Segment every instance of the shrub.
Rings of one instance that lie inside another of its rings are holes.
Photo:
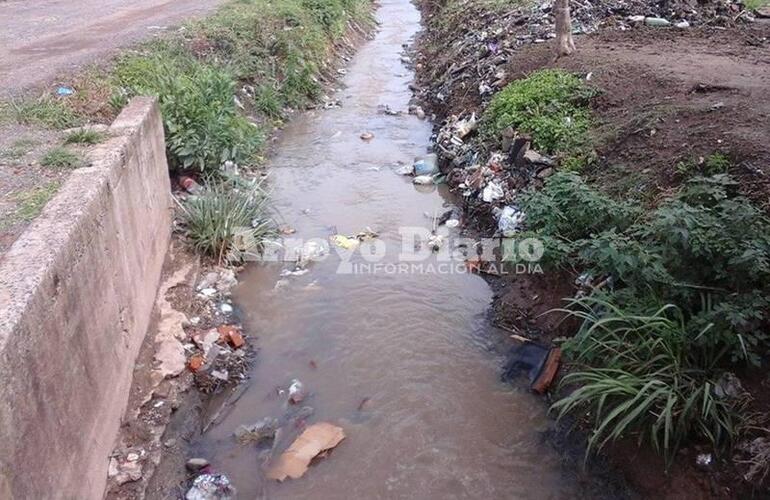
[[[624,234],[618,234],[613,228],[597,235],[591,239],[583,240],[577,245],[579,260],[589,272],[597,276],[614,276],[620,283],[646,290],[660,288],[661,284],[670,285],[673,279],[665,267],[661,256],[650,249],[644,244]]]
[[[497,138],[504,129],[511,127],[532,136],[535,147],[548,153],[563,152],[576,152],[586,145],[590,119],[586,104],[593,92],[576,76],[563,70],[547,69],[536,72],[525,78],[511,83],[494,96],[484,113],[481,126],[482,133],[489,138]]]
[[[270,214],[267,193],[260,182],[247,183],[230,180],[210,181],[200,194],[189,198],[183,202],[177,200],[188,236],[196,250],[218,259],[220,263],[226,260],[237,260],[245,252],[255,252],[260,250],[265,240],[275,235],[275,225]]]
[[[559,310],[584,321],[577,335],[566,344],[565,349],[577,364],[577,369],[563,379],[562,384],[579,386],[552,406],[561,415],[580,409],[591,413],[593,421],[588,451],[600,449],[608,442],[629,436],[649,441],[664,454],[669,464],[684,440],[694,437],[707,439],[717,451],[733,440],[742,422],[743,398],[726,396],[720,384],[721,373],[714,368],[720,357],[698,345],[697,339],[707,334],[707,328],[693,335],[686,327],[683,311],[670,304],[651,309],[633,310],[620,308],[605,298],[586,297],[572,301],[570,308]]]
[[[676,169],[679,174],[686,176],[695,173],[707,176],[712,176],[727,173],[731,166],[731,161],[724,153],[716,152],[705,158],[701,158],[697,161],[693,160],[681,161],[676,164]]]
[[[643,241],[661,255],[665,265],[682,283],[732,290],[742,290],[764,287],[770,277],[770,220],[745,198],[731,195],[729,178],[697,178],[690,182],[678,195],[664,203],[652,214],[650,218],[634,230],[636,237]]]
[[[763,330],[769,318],[767,312],[770,308],[770,298],[764,290],[754,290],[746,293],[700,293],[700,307],[694,308],[694,312],[687,325],[689,331],[694,332],[709,327],[708,334],[698,338],[697,343],[705,348],[729,355],[731,362],[747,362],[759,367],[761,363],[760,353],[766,349],[768,336]]]
[[[183,75],[169,78],[165,81],[160,100],[167,133],[167,146],[175,166],[187,168],[194,167],[202,171],[213,171],[227,159],[240,164],[248,162],[262,144],[263,138],[257,127],[237,112],[234,102],[234,81],[224,73],[210,68],[203,68],[191,76]]]
[[[681,191],[654,210],[643,215],[636,206],[616,201],[588,186],[577,174],[558,173],[549,178],[542,190],[526,192],[522,199],[522,208],[526,214],[529,233],[544,241],[545,253],[543,263],[561,266],[570,263],[598,277],[612,276],[617,290],[625,290],[624,296],[616,296],[619,305],[628,305],[640,297],[651,294],[663,301],[677,304],[683,311],[688,327],[701,330],[708,326],[708,333],[700,338],[699,343],[729,354],[732,359],[759,364],[759,355],[766,347],[767,336],[762,332],[768,318],[765,312],[770,301],[770,220],[746,199],[734,193],[734,182],[726,175],[692,179]]]
[[[521,197],[520,203],[526,215],[529,228],[539,233],[563,239],[570,242],[589,237],[593,234],[612,229],[621,232],[628,228],[640,213],[639,209],[627,203],[616,201],[588,186],[579,175],[571,172],[558,172],[548,178],[543,188],[539,190],[530,190]]]

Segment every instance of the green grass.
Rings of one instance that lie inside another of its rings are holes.
[[[55,195],[58,190],[60,185],[58,181],[53,181],[46,184],[27,190],[16,193],[10,197],[12,201],[16,203],[15,211],[0,218],[0,230],[4,230],[16,224],[30,222],[39,215],[49,200]]]
[[[37,141],[31,139],[23,138],[15,141],[6,148],[0,150],[0,159],[19,160],[33,148],[37,143]]]
[[[86,144],[91,145],[101,143],[107,136],[107,134],[90,128],[81,128],[68,134],[64,140],[64,144]]]
[[[286,110],[305,106],[322,95],[322,74],[328,71],[333,43],[343,35],[350,21],[368,22],[370,3],[366,0],[234,0],[222,5],[212,16],[188,22],[182,29],[140,45],[118,57],[110,66],[85,70],[75,84],[76,94],[67,100],[45,97],[6,102],[2,107],[3,116],[14,122],[60,129],[77,126],[83,121],[81,113],[98,122],[116,113],[134,96],[142,94],[156,95],[160,101],[167,141],[169,164],[173,170],[195,169],[215,175],[223,162],[230,160],[245,166],[257,163],[264,145],[264,136],[272,130],[272,123],[281,118]],[[73,136],[67,142],[92,143],[98,139],[94,134]],[[235,105],[236,97],[245,109]]]
[[[770,5],[770,0],[746,0],[743,2],[745,8],[750,11],[756,10],[766,6]]]
[[[84,165],[84,161],[81,156],[63,147],[54,147],[46,152],[46,154],[40,159],[40,164],[45,167],[62,170],[65,169],[73,169],[78,168]]]
[[[0,105],[0,112],[6,120],[26,125],[41,125],[45,127],[56,129],[64,129],[76,126],[82,122],[82,118],[74,111],[68,107],[64,101],[48,97],[42,97],[35,99],[27,98],[10,100]]]
[[[59,187],[59,183],[55,181],[17,194],[13,198],[17,204],[17,208],[12,218],[15,222],[28,222],[34,219],[42,210],[46,204],[55,194]]]
[[[481,125],[482,134],[488,139],[497,141],[505,128],[512,127],[522,133],[531,134],[534,148],[547,153],[561,153],[578,154],[587,146],[591,119],[587,106],[588,100],[594,93],[580,78],[563,70],[548,69],[534,72],[526,78],[512,82],[495,95],[483,115]]]

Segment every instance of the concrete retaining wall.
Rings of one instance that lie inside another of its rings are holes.
[[[170,236],[171,202],[162,123],[157,103],[151,98],[137,98],[121,113],[110,129],[113,137],[93,151],[91,167],[75,170],[46,208],[0,261],[0,499],[97,499],[102,497],[106,480],[108,460],[127,400],[133,365],[147,329]]]

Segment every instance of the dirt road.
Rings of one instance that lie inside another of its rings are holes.
[[[78,67],[104,58],[118,47],[125,46],[140,39],[150,37],[183,20],[203,14],[222,2],[218,0],[78,0],[68,2],[57,0],[0,0],[0,96],[14,94],[26,88],[58,83],[54,79]]]

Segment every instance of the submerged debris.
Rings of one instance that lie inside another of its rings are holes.
[[[197,472],[209,466],[210,462],[204,458],[191,458],[186,461],[185,465],[187,469],[192,472]]]
[[[261,420],[251,425],[241,425],[235,430],[234,434],[237,440],[243,444],[251,442],[259,443],[264,440],[273,439],[279,426],[278,418],[266,417]]]
[[[418,176],[434,174],[438,172],[438,159],[436,153],[431,153],[415,159],[412,171]]]
[[[236,491],[225,474],[204,474],[197,477],[194,481],[192,486],[188,491],[185,497],[186,500],[231,500],[236,498]]]
[[[297,379],[293,379],[291,384],[288,390],[288,399],[289,403],[294,404],[300,403],[304,400],[307,395],[307,392],[304,385],[301,381]]]

